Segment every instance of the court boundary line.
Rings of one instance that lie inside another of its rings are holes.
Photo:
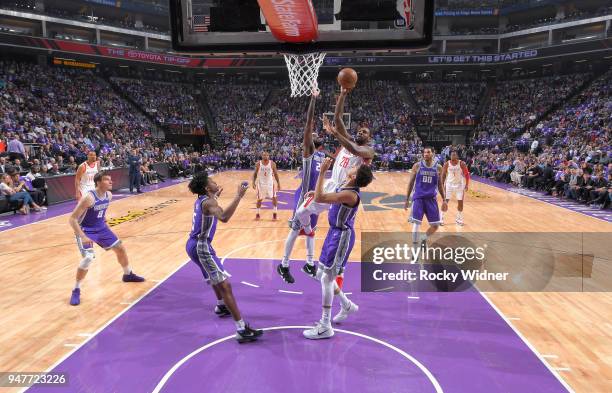
[[[558,373],[552,366],[547,363],[543,357],[535,348],[526,338],[504,315],[501,311],[490,299],[486,294],[486,292],[478,291],[491,307],[503,320],[523,342],[537,357],[545,366],[550,372],[561,384],[569,393],[576,393],[573,389]]]
[[[361,333],[343,329],[334,329],[334,332],[338,332],[356,336],[379,344],[398,353],[415,365],[427,378],[432,385],[437,393],[444,393],[440,384],[431,371],[426,367],[417,359],[403,350],[383,340]],[[155,387],[152,393],[159,393],[164,387],[168,381],[180,367],[199,354],[216,345],[235,338],[234,334],[210,342],[194,350],[190,353],[182,358],[169,369]],[[298,326],[290,325],[288,326],[280,326],[264,328],[261,330],[268,331],[290,329],[309,329],[313,326]]]
[[[28,223],[10,228],[0,231],[0,234],[8,232],[16,229],[23,228],[28,226],[37,224],[53,219],[71,214],[71,211],[66,213],[51,217],[46,218],[33,222]],[[135,193],[126,195],[117,201],[121,201],[133,197],[142,196],[152,192],[158,191],[178,185],[184,183],[190,179],[183,179],[185,180],[168,185],[164,187],[158,188],[154,190],[146,191],[143,193],[139,194]],[[61,202],[57,205],[64,203],[75,202],[76,200],[67,201]],[[113,194],[113,198],[114,196],[117,194]]]
[[[165,277],[157,283],[135,300],[127,307],[112,318],[95,331],[89,335],[87,339],[78,345],[62,357],[51,366],[44,371],[46,373],[50,372],[71,356],[87,343],[94,338],[116,320],[137,304],[154,290],[165,282],[182,268],[188,264],[191,261],[188,259],[182,263]],[[18,392],[26,392],[33,385],[25,388]]]
[[[495,189],[502,190],[514,195],[517,195],[552,206],[571,212],[578,214],[581,216],[595,219],[610,224],[611,222],[602,218],[584,213],[580,211],[574,210],[540,199],[524,194],[507,189],[499,186],[474,179],[473,181],[480,183],[480,184],[495,188]]]

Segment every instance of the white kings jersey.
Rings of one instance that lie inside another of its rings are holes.
[[[465,186],[465,179],[461,165],[461,160],[454,166],[450,160],[448,163],[446,182],[446,185],[459,187],[460,186]]]
[[[348,172],[352,167],[361,165],[363,162],[363,158],[355,155],[351,153],[346,149],[343,146],[338,153],[333,166],[332,173],[331,182],[338,186],[342,185],[346,180],[348,176]]]
[[[257,180],[258,184],[262,186],[272,186],[274,182],[273,181],[272,160],[269,160],[267,165],[264,165],[260,159]]]
[[[95,162],[93,168],[86,162],[80,164],[85,167],[85,171],[80,178],[80,182],[79,187],[82,194],[95,189],[94,177],[99,171],[99,163]]]

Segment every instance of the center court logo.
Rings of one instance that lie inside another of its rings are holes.
[[[398,194],[392,195],[387,193],[377,192],[362,192],[361,195],[362,204],[365,211],[373,211],[396,210],[403,210],[406,199],[406,194]],[[481,199],[487,199],[491,196],[484,192],[468,190],[468,195],[471,197]]]
[[[110,219],[107,220],[107,224],[111,227],[121,224],[125,222],[138,220],[152,215],[159,214],[159,211],[179,201],[175,199],[171,199],[154,206],[147,208],[143,210],[129,211],[127,212],[129,213],[123,216]]]

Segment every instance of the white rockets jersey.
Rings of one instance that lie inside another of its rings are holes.
[[[93,167],[92,167],[86,162],[80,165],[84,166],[86,170],[81,177],[79,187],[82,192],[89,191],[95,189],[94,177],[99,171],[99,165],[97,161]]]
[[[453,165],[450,160],[448,163],[446,182],[447,185],[453,185],[457,186],[465,184],[465,180],[462,168],[461,167],[461,160],[455,165]]]
[[[261,185],[273,185],[273,179],[272,160],[269,160],[267,165],[263,165],[263,161],[260,160],[257,178],[257,182]]]
[[[363,158],[355,155],[351,153],[346,149],[342,147],[339,152],[335,160],[334,165],[332,170],[332,174],[331,181],[337,185],[341,185],[347,180],[348,172],[352,167],[361,165],[363,162]]]

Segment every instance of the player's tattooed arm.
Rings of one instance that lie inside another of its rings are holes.
[[[445,184],[446,180],[446,178],[448,175],[448,167],[449,161],[446,161],[443,166],[442,169],[442,176],[441,174],[442,180],[442,184]]]
[[[212,215],[219,219],[221,222],[226,223],[228,222],[235,212],[237,208],[240,201],[245,194],[247,189],[239,184],[236,196],[228,206],[224,209],[220,206],[215,198],[210,198],[203,202],[202,206],[202,210],[203,214],[208,215]]]
[[[409,204],[410,196],[414,187],[415,182],[416,178],[416,174],[418,173],[420,167],[419,162],[415,163],[411,169],[410,176],[408,183],[407,189],[406,200],[404,208],[406,211],[409,207]]]
[[[260,163],[261,162],[257,161],[255,169],[253,174],[252,187],[254,189],[256,189],[256,181],[259,169]]]
[[[447,203],[446,198],[443,180],[442,177],[442,166],[438,164],[437,166],[438,178],[438,190],[441,196],[443,201],[441,211],[446,212],[448,207]]]
[[[281,188],[280,183],[280,179],[278,174],[277,167],[275,162],[272,162],[272,169],[274,177],[277,183],[278,189],[279,191]]]
[[[312,134],[314,129],[314,125],[315,105],[316,101],[319,96],[320,92],[316,87],[312,92],[307,114],[306,124],[304,129],[303,148],[303,157],[305,158],[309,157],[313,154],[315,149],[314,146]]]
[[[344,123],[343,120],[344,109],[344,105],[345,99],[349,91],[345,88],[341,88],[341,92],[337,99],[334,115],[334,123],[336,127],[337,132],[349,138],[349,136]]]

